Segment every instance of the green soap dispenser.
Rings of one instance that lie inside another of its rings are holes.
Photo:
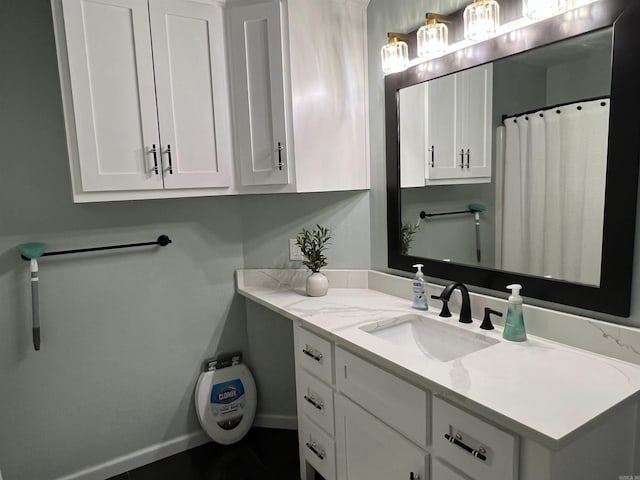
[[[503,331],[503,338],[507,340],[519,342],[527,340],[522,307],[523,301],[520,295],[521,285],[517,284],[507,285],[507,288],[512,290],[512,294],[508,297],[508,306],[504,330]]]

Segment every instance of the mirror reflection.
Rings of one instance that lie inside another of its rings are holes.
[[[610,27],[399,90],[401,211],[402,215],[401,246],[403,254],[598,286],[600,279],[613,36]]]

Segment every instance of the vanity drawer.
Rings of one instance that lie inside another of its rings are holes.
[[[328,341],[298,326],[295,330],[295,339],[296,349],[295,354],[296,364],[322,380],[328,384],[333,384],[332,369],[333,369],[331,343]]]
[[[335,468],[336,464],[335,451],[335,444],[333,439],[323,432],[305,417],[299,417],[300,441],[300,446],[301,458],[308,462],[325,480],[335,480]]]
[[[502,430],[459,409],[439,398],[433,398],[433,442],[435,456],[444,460],[470,476],[475,480],[516,480],[518,475],[518,437]]]
[[[378,418],[419,445],[425,447],[429,442],[429,420],[428,415],[430,404],[430,394],[338,347],[336,351],[336,387],[341,392]]]
[[[299,370],[296,377],[297,392],[298,398],[298,411],[304,414],[332,436],[334,435],[334,405],[333,390],[322,382],[302,370]]]

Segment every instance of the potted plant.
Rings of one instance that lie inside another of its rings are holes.
[[[296,237],[296,243],[305,257],[303,264],[312,271],[308,278],[307,276],[306,285],[306,290],[308,295],[313,296],[322,296],[326,295],[328,288],[328,280],[324,274],[320,272],[321,268],[327,265],[327,259],[324,253],[327,248],[327,244],[332,237],[329,229],[317,224],[313,230],[308,230],[304,228]]]

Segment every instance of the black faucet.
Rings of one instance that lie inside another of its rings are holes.
[[[462,300],[459,319],[459,322],[464,323],[472,323],[471,309],[469,293],[467,287],[461,283],[451,283],[443,289],[438,299],[443,300],[443,312],[441,312],[440,316],[446,316],[444,307],[446,307],[452,293],[456,288],[460,289]]]

